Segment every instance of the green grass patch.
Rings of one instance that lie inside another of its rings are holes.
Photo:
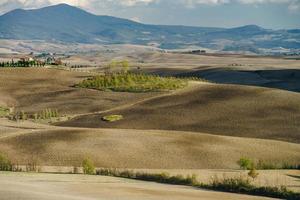
[[[262,196],[292,200],[300,199],[300,194],[289,190],[285,187],[258,187],[252,184],[249,179],[240,177],[236,178],[213,179],[209,184],[200,183],[195,175],[190,175],[184,176],[180,175],[172,176],[166,173],[150,174],[152,173],[137,172],[129,170],[106,169],[100,169],[95,171],[97,175],[110,176],[126,178],[147,181],[170,184],[192,186],[198,188],[210,189],[211,190],[228,192],[252,195]]]
[[[4,107],[0,107],[0,117],[5,117],[9,115],[10,111],[9,109]]]
[[[188,85],[188,81],[183,79],[171,77],[163,77],[152,75],[141,74],[129,73],[114,73],[116,74],[111,74],[96,76],[85,80],[76,85],[76,87],[95,89],[105,91],[128,92],[154,92],[174,90],[182,88]]]
[[[123,116],[121,115],[110,115],[102,117],[102,120],[108,122],[113,122],[118,121],[123,119]]]
[[[0,155],[0,171],[12,171],[12,168],[13,166],[10,160],[5,156],[1,154]]]

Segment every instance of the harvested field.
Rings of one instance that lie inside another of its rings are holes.
[[[197,174],[200,181],[208,182],[212,176],[227,177],[246,176],[247,171],[240,171],[237,162],[241,157],[273,164],[300,164],[300,93],[289,91],[299,91],[299,71],[300,66],[298,61],[275,58],[234,55],[191,55],[174,53],[142,52],[133,50],[129,52],[125,50],[89,55],[75,55],[66,57],[64,61],[73,64],[91,65],[81,70],[87,72],[61,70],[50,68],[0,69],[0,107],[33,113],[41,112],[45,109],[58,110],[62,117],[47,121],[37,120],[13,121],[0,117],[0,153],[8,157],[16,165],[38,165],[38,169],[56,169],[52,172],[71,171],[81,166],[83,159],[89,158],[95,163],[96,167],[130,169],[149,172],[168,172],[172,174]],[[198,190],[187,187],[171,186],[138,181],[96,176],[11,173],[0,173],[0,200],[14,200],[20,198],[27,200],[78,199],[144,199],[229,199],[268,199],[266,198]],[[128,59],[136,71],[164,75],[182,75],[203,77],[221,84],[194,81],[190,81],[187,87],[169,92],[129,93],[125,92],[108,92],[72,87],[85,79],[103,71],[108,62],[115,58],[119,60]],[[295,170],[259,171],[259,175],[254,184],[261,186],[279,186],[284,185],[295,191],[299,191],[299,171]],[[46,123],[51,121],[57,121],[51,125]],[[7,55],[5,59],[12,59]]]
[[[133,106],[107,113],[80,116],[69,121],[58,124],[61,126],[99,128],[145,129],[193,131],[196,132],[203,132],[213,134],[243,137],[273,139],[300,143],[300,94],[282,90],[254,87],[227,85],[205,84],[201,84],[191,90],[151,99]],[[109,114],[121,114],[125,119],[113,123],[109,123],[99,120],[102,117]]]
[[[74,72],[54,69],[34,68],[25,69],[0,69],[0,104],[10,107],[15,107],[16,110],[23,110],[27,112],[39,112],[47,108],[58,109],[61,114],[76,114],[81,113],[94,112],[108,109],[121,104],[125,104],[129,102],[142,99],[150,96],[157,95],[157,93],[127,93],[103,92],[92,90],[71,87],[93,74],[90,73]]]
[[[297,144],[268,140],[240,138],[236,137],[220,136],[199,133],[168,131],[159,131],[108,129],[90,129],[68,128],[58,128],[45,130],[42,128],[35,130],[25,130],[16,134],[10,133],[5,134],[0,139],[0,152],[6,154],[14,163],[23,164],[27,164],[27,162],[34,162],[39,165],[80,166],[83,159],[89,157],[95,162],[96,166],[101,167],[162,169],[238,169],[237,160],[244,156],[257,160],[261,160],[273,162],[297,163],[300,159],[300,146]]]

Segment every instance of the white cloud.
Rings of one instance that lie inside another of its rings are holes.
[[[187,5],[205,4],[217,4],[234,3],[239,3],[250,4],[267,3],[300,3],[300,0],[181,0],[181,2]]]
[[[140,24],[141,21],[139,17],[133,17],[129,19],[136,22],[139,22]]]
[[[128,6],[134,6],[138,4],[147,4],[155,2],[157,2],[157,0],[118,0],[117,3],[118,1],[121,5]]]
[[[289,10],[294,11],[300,11],[300,0],[178,0],[182,3],[187,7],[190,8],[194,8],[198,5],[204,4],[213,5],[217,5],[231,3],[251,4],[268,4],[272,3],[273,4],[286,4]]]
[[[300,12],[300,2],[296,1],[294,2],[292,2],[288,7],[289,10],[293,12]]]

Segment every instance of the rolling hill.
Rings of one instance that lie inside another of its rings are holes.
[[[273,139],[299,143],[300,141],[299,133],[300,129],[299,123],[300,111],[300,97],[299,93],[290,92],[282,90],[256,87],[215,84],[201,84],[192,89],[165,96],[150,99],[135,105],[103,113],[79,116],[69,121],[59,123],[63,126],[74,127],[103,128],[138,129],[147,130],[174,130],[200,132],[221,135],[256,138]],[[102,117],[110,114],[120,114],[124,116],[124,119],[113,123],[108,123],[101,120]]]
[[[268,30],[254,25],[250,25],[234,28],[217,28],[199,27],[177,26],[151,25],[147,25],[124,19],[108,16],[98,16],[87,12],[81,9],[64,4],[61,4],[34,10],[27,10],[17,9],[0,16],[0,39],[44,40],[53,42],[80,43],[119,44],[125,44],[123,43],[145,45],[154,44],[162,48],[170,49],[197,46],[216,50],[243,51],[260,53],[274,49],[296,51],[300,49],[300,35],[299,30]]]
[[[79,166],[85,157],[89,157],[94,161],[97,166],[105,167],[151,169],[238,169],[237,160],[246,155],[256,160],[264,160],[273,163],[288,163],[293,164],[298,162],[300,158],[300,149],[299,145],[286,142],[266,140],[212,135],[208,134],[188,132],[169,131],[155,130],[157,131],[139,130],[102,129],[62,128],[50,126],[36,127],[32,130],[23,128],[24,124],[8,123],[1,121],[4,126],[0,125],[0,130],[5,133],[7,127],[13,127],[17,132],[0,135],[0,151],[4,153],[16,163],[23,164],[28,164],[25,162],[35,162],[40,165],[49,166]]]

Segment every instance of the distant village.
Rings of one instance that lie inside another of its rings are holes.
[[[19,57],[21,56],[14,58],[10,61],[8,61],[0,62],[0,67],[41,67],[47,65],[63,65],[63,63],[60,58],[57,58],[56,54],[48,53],[43,53],[38,55],[34,55],[34,53],[30,53],[30,54]]]

